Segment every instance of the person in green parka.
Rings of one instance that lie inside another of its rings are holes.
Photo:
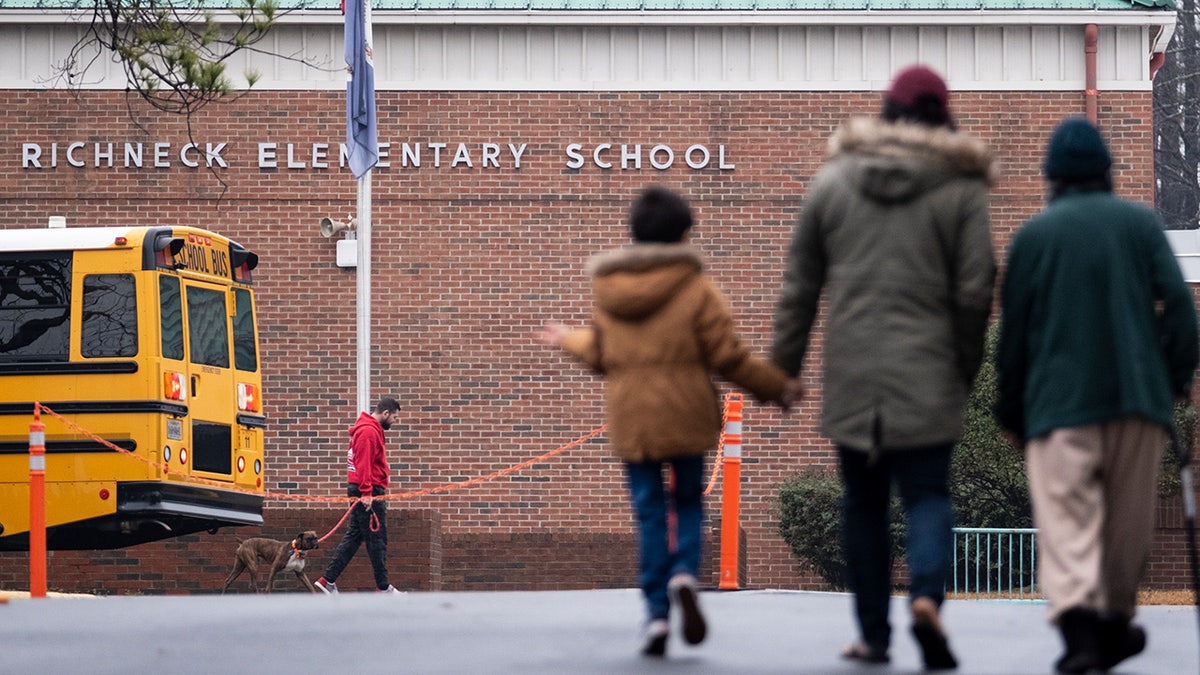
[[[1066,651],[1056,662],[1057,672],[1078,673],[1107,669],[1145,649],[1145,632],[1131,622],[1136,609],[1136,594],[1152,540],[1157,471],[1172,423],[1174,398],[1188,398],[1198,360],[1197,322],[1193,298],[1153,210],[1113,195],[1110,153],[1098,129],[1084,118],[1068,118],[1057,127],[1049,142],[1043,170],[1050,187],[1049,204],[1018,231],[1009,250],[1001,301],[1002,321],[997,357],[999,395],[995,413],[999,423],[1025,449],[1038,548],[1038,581],[1048,602],[1048,616],[1061,632]]]
[[[859,637],[843,650],[842,657],[862,663],[887,663],[891,641],[892,546],[888,529],[889,497],[895,485],[906,515],[911,628],[927,670],[949,670],[958,667],[940,615],[952,564],[953,510],[948,484],[953,446],[961,434],[967,398],[984,354],[984,339],[993,302],[995,267],[989,216],[990,188],[997,176],[992,153],[982,141],[956,129],[949,103],[951,94],[940,73],[916,64],[898,72],[884,95],[879,116],[847,119],[829,140],[829,159],[809,184],[788,252],[774,323],[772,358],[788,375],[800,375],[816,327],[822,322],[822,404],[819,430],[835,444],[843,483],[842,536]],[[820,322],[822,300],[828,307]]]

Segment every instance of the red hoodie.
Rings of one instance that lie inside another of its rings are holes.
[[[382,426],[370,413],[362,412],[350,430],[351,438],[347,456],[348,472],[348,483],[358,485],[361,495],[371,495],[374,485],[385,489],[389,486],[390,470],[386,459]]]

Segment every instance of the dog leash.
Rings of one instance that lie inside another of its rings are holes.
[[[318,542],[323,542],[335,533],[342,525],[350,515],[355,507],[359,504],[358,500],[354,500],[341,518],[333,528],[323,536],[318,539]],[[371,532],[378,532],[380,528],[380,523],[377,514],[371,509],[368,525]]]

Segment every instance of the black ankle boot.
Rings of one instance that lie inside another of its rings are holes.
[[[1099,615],[1095,610],[1080,608],[1073,608],[1060,615],[1059,624],[1066,650],[1056,663],[1056,670],[1060,673],[1086,673],[1099,671],[1103,668],[1101,660],[1099,642]]]
[[[1146,635],[1144,630],[1139,626],[1130,623],[1128,618],[1107,616],[1100,619],[1099,626],[1099,644],[1100,668],[1107,670],[1124,660],[1143,651],[1146,645]]]

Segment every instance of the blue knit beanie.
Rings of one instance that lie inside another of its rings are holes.
[[[1063,121],[1055,130],[1049,142],[1043,169],[1045,176],[1051,180],[1075,180],[1103,176],[1113,164],[1107,147],[1098,129],[1083,117],[1072,117]]]

